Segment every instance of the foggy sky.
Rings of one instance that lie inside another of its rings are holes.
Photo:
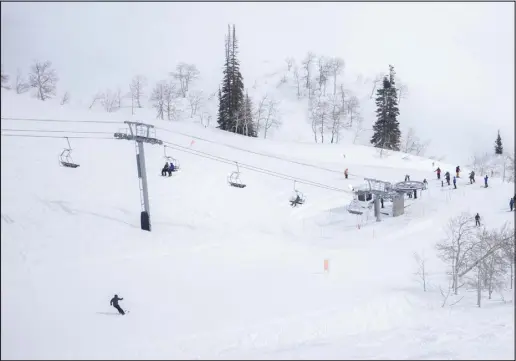
[[[463,159],[475,151],[488,151],[493,148],[497,130],[501,129],[506,150],[513,149],[514,137],[514,3],[215,3],[1,3],[1,60],[4,70],[13,77],[19,67],[25,74],[35,59],[52,61],[60,78],[58,89],[68,90],[74,98],[87,102],[96,91],[120,87],[126,88],[134,74],[145,74],[151,84],[166,77],[179,61],[195,63],[201,72],[201,82],[206,91],[214,92],[220,82],[224,53],[224,37],[228,24],[235,24],[240,44],[241,69],[246,82],[264,75],[263,60],[280,62],[288,55],[300,60],[308,50],[320,55],[343,57],[346,62],[346,72],[373,78],[377,73],[388,71],[388,64],[395,65],[398,76],[408,85],[410,93],[401,106],[402,119],[423,137],[432,139],[432,153],[447,155],[451,161],[453,152]],[[458,142],[462,145],[459,150],[452,142]]]

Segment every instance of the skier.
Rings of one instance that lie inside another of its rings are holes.
[[[478,212],[475,217],[475,224],[476,226],[480,226],[480,217]]]
[[[171,176],[174,171],[175,168],[173,163],[171,162],[169,166],[167,171],[168,171],[169,176]]]
[[[111,298],[110,305],[111,305],[116,308],[121,315],[124,315],[125,313],[123,309],[119,306],[118,301],[123,300],[123,298],[119,298],[117,294],[116,293],[112,299]]]
[[[456,168],[456,176],[457,178],[461,176],[459,175],[460,173],[460,168],[458,165]]]
[[[408,181],[410,181],[410,176],[407,174],[405,177],[405,182]]]
[[[162,173],[161,171],[162,176],[165,176],[169,168],[169,164],[167,161],[165,165],[162,169]]]
[[[427,189],[428,185],[428,183],[426,179],[426,177],[423,181],[424,186],[423,189]]]
[[[384,202],[383,198],[380,198],[381,208],[384,208]],[[511,209],[512,211],[512,207],[511,205]]]
[[[450,173],[447,171],[445,174],[445,178],[447,182],[448,185],[450,185]]]
[[[511,198],[510,201],[509,206],[510,204],[510,211],[513,211],[514,203],[514,198]]]
[[[475,172],[473,171],[472,170],[469,176],[470,184],[475,183]]]
[[[489,187],[488,186],[488,178],[489,178],[487,174],[486,175],[484,179],[485,184],[485,188]]]
[[[456,184],[456,178],[454,175],[453,181],[454,189],[457,189]]]
[[[441,169],[438,167],[436,170],[437,176],[438,181],[440,178],[441,173]]]
[[[346,179],[348,179],[348,168],[346,168],[344,172],[345,178]]]

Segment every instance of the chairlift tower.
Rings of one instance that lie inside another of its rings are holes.
[[[137,122],[125,121],[129,128],[129,132],[120,132],[114,133],[115,139],[126,140],[135,141],[136,159],[139,182],[141,209],[141,230],[151,231],[150,212],[148,193],[148,187],[145,162],[144,149],[144,143],[155,145],[162,145],[163,142],[155,137],[154,125],[145,124]]]

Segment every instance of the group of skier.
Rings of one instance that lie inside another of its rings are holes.
[[[171,161],[170,164],[167,162],[166,163],[162,169],[161,175],[165,177],[168,172],[168,176],[171,176],[172,172],[176,171],[175,170],[174,164]]]
[[[459,166],[457,166],[456,169],[456,174],[453,178],[452,182],[453,182],[454,189],[457,189],[456,182],[457,184],[457,178],[460,178],[460,171],[461,171]],[[475,178],[475,172],[471,171],[469,175],[470,184],[476,183]],[[449,172],[447,170],[444,176],[448,186],[449,185],[450,185],[451,176]],[[440,180],[441,178],[441,170],[439,166],[435,171],[437,174],[437,179]],[[489,178],[487,174],[486,174],[484,178],[484,187],[487,188],[488,186],[488,180]],[[441,181],[441,186],[444,186],[444,181]]]

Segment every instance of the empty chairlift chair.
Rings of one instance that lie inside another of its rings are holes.
[[[234,187],[241,188],[245,188],[246,186],[240,179],[240,174],[238,164],[236,162],[237,170],[232,172],[228,177],[227,180],[229,185]]]
[[[74,162],[71,156],[72,150],[68,137],[66,137],[67,143],[68,143],[68,147],[63,150],[59,156],[59,159],[60,165],[65,167],[72,168],[76,168],[80,166],[80,165]]]

